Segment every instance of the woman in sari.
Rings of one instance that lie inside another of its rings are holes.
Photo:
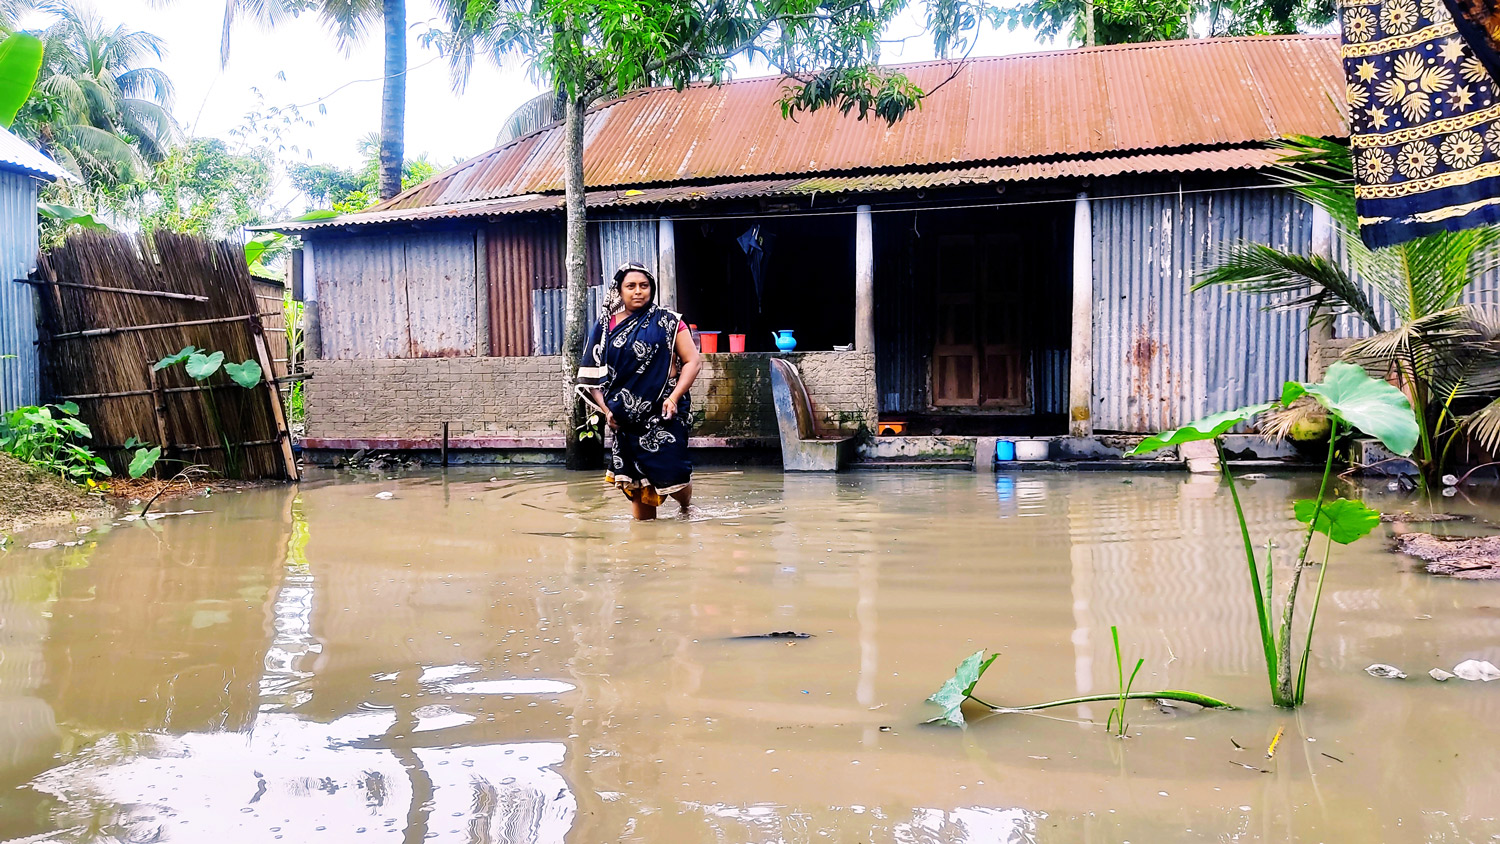
[[[621,266],[614,275],[612,305],[590,332],[578,374],[578,392],[601,412],[614,437],[605,481],[619,488],[632,503],[635,519],[651,520],[667,496],[677,500],[685,513],[690,503],[692,467],[687,453],[690,417],[689,390],[701,369],[701,359],[681,315],[656,305],[656,280],[645,266],[632,262]]]

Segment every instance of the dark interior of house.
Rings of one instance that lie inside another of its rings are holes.
[[[799,351],[827,351],[854,342],[854,215],[846,214],[679,221],[676,226],[679,304],[685,317],[702,331],[719,331],[718,351],[729,351],[730,334],[745,334],[747,352],[774,352],[773,331],[792,329]]]

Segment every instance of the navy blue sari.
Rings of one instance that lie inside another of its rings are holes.
[[[671,419],[662,418],[663,403],[676,385],[675,344],[682,317],[653,303],[625,317],[611,330],[608,315],[595,324],[589,336],[579,370],[578,389],[584,396],[597,387],[617,422],[606,480],[625,491],[634,501],[638,496],[649,502],[685,488],[691,481],[692,468],[687,453],[690,413],[690,396],[684,392]]]

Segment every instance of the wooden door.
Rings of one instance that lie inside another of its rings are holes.
[[[936,266],[936,342],[932,359],[932,402],[934,406],[1005,409],[1030,407],[1031,401],[1030,364],[1025,287],[1029,282],[1024,264],[1024,245],[1012,234],[946,235],[939,238]]]
[[[936,297],[937,301],[936,342],[932,359],[932,403],[938,407],[975,406],[979,403],[980,369],[978,338],[979,300],[979,249],[974,237],[965,235],[939,237],[936,267]]]

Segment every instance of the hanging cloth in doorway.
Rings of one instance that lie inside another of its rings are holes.
[[[747,256],[755,293],[757,314],[762,312],[764,295],[763,288],[763,278],[765,265],[768,258],[767,252],[770,245],[771,235],[762,236],[761,225],[757,224],[752,226],[738,238],[737,242]]]
[[[1356,208],[1361,238],[1371,248],[1393,245],[1435,232],[1460,230],[1500,222],[1500,95],[1489,70],[1465,41],[1442,0],[1341,0],[1343,64],[1346,76],[1351,125],[1351,148],[1356,184]]]

